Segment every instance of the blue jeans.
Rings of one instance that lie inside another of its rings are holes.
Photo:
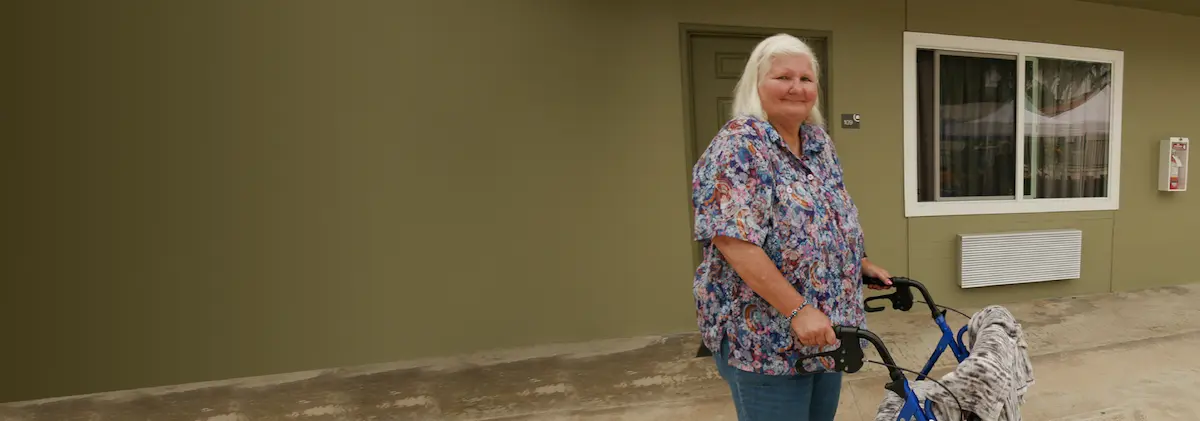
[[[720,351],[713,353],[719,373],[729,385],[739,421],[833,421],[838,407],[842,380],[842,372],[830,372],[791,376],[778,376],[753,373],[740,370],[727,364],[729,352],[728,340],[723,340]]]

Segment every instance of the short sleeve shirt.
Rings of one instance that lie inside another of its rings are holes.
[[[703,245],[703,259],[694,276],[694,288],[698,322],[706,347],[719,351],[722,339],[728,337],[730,352],[728,364],[741,370],[774,375],[797,374],[794,366],[801,355],[810,355],[833,349],[804,346],[795,341],[785,315],[774,308],[749,287],[710,241],[720,235],[760,245],[790,284],[837,325],[866,328],[861,277],[864,241],[857,210],[844,184],[840,164],[833,146],[823,128],[806,123],[801,127],[801,154],[792,153],[779,133],[768,122],[748,116],[729,120],[705,150],[693,169],[694,238]],[[807,372],[827,371],[826,359],[808,359],[802,364]]]

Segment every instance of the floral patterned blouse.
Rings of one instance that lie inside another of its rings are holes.
[[[791,153],[781,135],[766,121],[746,116],[729,121],[719,132],[693,168],[694,238],[703,245],[703,259],[695,274],[694,285],[698,322],[705,345],[711,350],[720,350],[721,340],[728,336],[730,353],[728,364],[741,370],[772,375],[793,375],[798,357],[833,349],[803,346],[794,340],[785,316],[760,297],[739,276],[710,240],[719,235],[751,242],[763,248],[789,282],[836,325],[866,327],[861,276],[864,242],[856,208],[844,185],[839,160],[824,128],[804,123],[801,129],[802,154]],[[804,370],[814,372],[829,370],[828,359],[805,360]]]

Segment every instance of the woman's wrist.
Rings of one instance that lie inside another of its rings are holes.
[[[809,306],[809,301],[801,295],[800,302],[795,304],[790,311],[784,313],[786,321],[790,324],[800,313],[803,310]]]

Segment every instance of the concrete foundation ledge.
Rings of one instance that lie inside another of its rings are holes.
[[[554,346],[545,346],[440,359],[307,372],[39,400],[0,405],[0,421],[67,420],[175,420],[230,421],[253,420],[484,420],[571,410],[600,409],[673,399],[717,396],[725,392],[709,358],[695,358],[699,337],[693,333]]]
[[[371,420],[551,420],[686,419],[690,421],[731,419],[726,385],[719,379],[710,358],[696,358],[698,334],[673,335],[525,348],[457,357],[219,381],[12,403],[0,405],[0,421],[120,421]],[[1095,359],[1096,373],[1110,372],[1112,358],[1134,358],[1155,349],[1162,369],[1198,373],[1197,363],[1182,354],[1177,359],[1160,351],[1174,343],[1184,346],[1200,340],[1200,307],[1192,304],[1200,294],[1200,285],[1190,285],[1121,293],[1062,298],[1006,304],[1023,325],[1034,361],[1037,397],[1031,399],[1027,419],[1070,419],[1124,404],[1116,413],[1145,414],[1148,409],[1117,399],[1130,394],[1112,390],[1113,399],[1096,398],[1110,392],[1100,380],[1070,387],[1096,386],[1090,392],[1077,396],[1065,388],[1085,370],[1075,357]],[[939,337],[927,313],[887,311],[870,315],[871,329],[882,336],[901,365],[919,370]],[[839,420],[868,420],[883,396],[883,369],[869,364],[861,372],[847,376]],[[954,367],[947,355],[939,365],[939,373]],[[960,316],[949,316],[950,324],[961,327],[967,321]],[[1158,375],[1145,366],[1146,376]],[[1153,387],[1154,378],[1142,381]],[[959,308],[969,314],[977,309]],[[1028,416],[1030,410],[1042,417]]]

